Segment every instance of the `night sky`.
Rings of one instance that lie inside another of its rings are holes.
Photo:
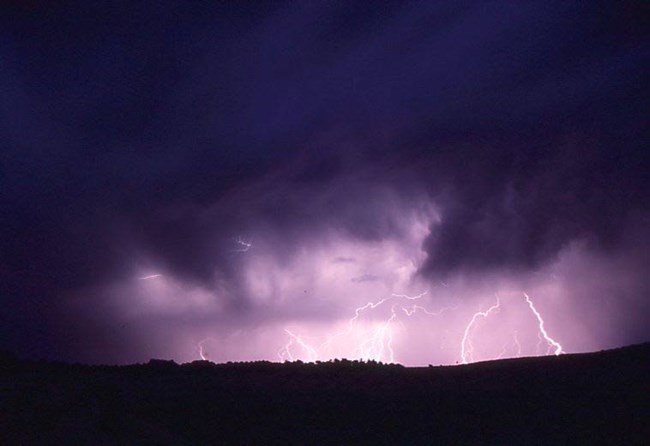
[[[525,296],[544,319],[543,330],[567,352],[591,351],[650,340],[650,151],[648,146],[650,11],[647,1],[431,1],[393,2],[33,1],[2,2],[0,19],[0,348],[24,357],[111,364],[145,361],[154,356],[185,362],[203,357],[216,361],[357,358],[417,364],[449,364],[496,358],[553,353]]]

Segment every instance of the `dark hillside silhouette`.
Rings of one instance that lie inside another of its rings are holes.
[[[344,360],[314,364],[257,362],[218,364],[202,361],[179,365],[171,361],[153,360],[144,365],[116,366],[88,366],[72,364],[21,361],[8,354],[0,355],[0,444],[252,444],[494,444],[501,445],[524,444],[649,444],[650,344],[645,344],[595,353],[503,360],[460,366],[409,368],[400,366]]]

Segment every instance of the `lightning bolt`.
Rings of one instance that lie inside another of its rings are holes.
[[[139,277],[138,280],[148,280],[163,277],[162,274],[155,274],[146,276],[142,277]]]
[[[518,339],[517,331],[515,330],[513,333],[513,337],[512,342],[505,342],[500,353],[497,357],[497,359],[504,358],[511,346],[514,346],[515,353],[515,357],[519,357],[521,354],[521,345]]]
[[[518,338],[518,334],[516,330],[514,333],[514,344],[516,348],[516,357],[520,357],[521,355],[521,345]]]
[[[493,311],[497,310],[500,306],[500,301],[497,295],[497,303],[490,307],[486,311],[480,312],[476,312],[466,327],[464,333],[461,343],[461,359],[463,364],[468,364],[468,358],[471,360],[473,350],[473,346],[471,340],[470,333],[474,325],[479,318],[487,318]]]
[[[290,349],[293,344],[293,338],[290,337],[286,345],[281,348],[278,353],[278,356],[281,362],[284,361],[294,361],[294,358],[292,354]]]
[[[472,360],[473,347],[471,337],[473,327],[479,318],[487,318],[489,314],[496,310],[501,306],[497,296],[497,303],[485,311],[475,313],[465,329],[461,344],[461,359],[463,364],[466,364]],[[563,351],[562,346],[547,333],[544,325],[544,321],[539,312],[534,305],[528,294],[523,293],[529,308],[537,319],[538,325],[538,336],[539,340],[536,351],[538,356],[540,353],[540,347],[543,342],[548,344],[547,355],[550,349],[554,349],[554,355],[560,355]],[[516,349],[516,357],[521,356],[521,345],[515,330],[514,335],[513,343]],[[505,355],[508,347],[506,343],[497,358],[501,358]]]
[[[208,341],[210,339],[208,338],[202,340],[197,344],[197,348],[199,355],[200,359],[206,361],[210,361],[209,357],[204,348],[204,343]]]
[[[397,316],[393,309],[391,311],[391,316],[383,323],[371,331],[369,338],[362,342],[359,347],[360,358],[363,360],[380,360],[384,355],[384,345],[388,353],[388,362],[393,363],[394,361],[394,352],[392,348],[392,342],[393,338],[390,326]]]
[[[505,355],[507,353],[508,343],[505,343],[502,347],[502,349],[498,356],[497,355],[496,359],[502,359]]]
[[[244,241],[241,237],[237,237],[234,241],[239,247],[233,250],[233,252],[246,252],[252,247],[252,243]]]
[[[313,362],[317,360],[319,356],[315,348],[308,344],[303,340],[301,336],[295,334],[286,328],[285,331],[290,337],[288,343],[282,348],[278,354],[281,361],[286,360],[293,361],[294,357],[291,352],[291,347],[294,343],[294,341],[300,346],[307,355],[307,362]]]
[[[391,363],[395,362],[394,357],[394,351],[392,347],[393,335],[391,328],[392,323],[397,319],[396,309],[401,309],[408,317],[420,310],[430,315],[439,315],[444,309],[439,312],[430,312],[423,307],[414,304],[410,307],[406,307],[396,304],[391,306],[391,314],[387,320],[367,333],[365,338],[359,345],[358,350],[360,358],[364,360],[374,360],[379,361],[384,360]],[[424,292],[414,296],[403,294],[394,294],[375,302],[370,302],[354,310],[354,315],[348,322],[348,326],[347,330],[330,337],[324,345],[328,347],[335,338],[342,336],[347,335],[352,331],[354,322],[358,320],[362,312],[369,309],[374,309],[391,300],[397,299],[418,300],[424,297],[429,291]],[[384,352],[388,352],[386,358]]]
[[[403,319],[421,313],[430,316],[437,316],[456,307],[445,307],[433,312],[417,302],[427,294],[426,291],[418,295],[394,294],[373,302],[369,302],[354,309],[343,330],[322,336],[304,336],[287,328],[283,329],[288,338],[287,342],[278,352],[279,361],[293,361],[300,358],[308,362],[314,362],[320,359],[329,359],[340,356],[340,347],[334,349],[335,341],[341,339],[345,350],[360,359],[367,361],[371,360],[391,363],[395,363],[395,351],[393,347],[394,335],[393,325],[398,323],[405,327]],[[473,343],[473,337],[480,321],[499,311],[503,304],[498,294],[495,303],[485,310],[474,313],[465,327],[460,344],[460,357],[463,365],[474,361],[473,354],[475,350]],[[544,320],[528,294],[523,293],[528,308],[537,319],[537,333],[539,340],[537,354],[539,356],[541,343],[545,342],[548,346],[547,355],[552,348],[555,355],[563,354],[563,347],[546,332]],[[516,358],[522,355],[522,346],[519,340],[518,332],[514,330],[510,341],[506,342],[495,359],[506,357],[511,351]],[[365,313],[389,305],[390,313],[378,322],[375,318],[370,326],[360,323]],[[197,344],[198,356],[203,360],[210,360],[204,345],[210,338],[205,338]],[[318,339],[326,341],[319,344]]]
[[[392,298],[396,297],[396,295],[391,295],[391,296],[380,300],[376,302],[369,302],[365,305],[357,308],[355,310],[355,314],[349,321],[349,325],[350,325],[360,317],[361,313],[362,312],[369,308],[373,309],[376,308]]]
[[[559,343],[549,336],[545,329],[544,325],[544,321],[539,312],[538,312],[528,294],[523,293],[527,302],[529,307],[534,314],[538,322],[538,326],[539,332],[542,336],[549,346],[549,348],[554,347],[555,349],[554,353],[556,356],[560,355],[563,351],[562,347]]]
[[[395,354],[392,346],[393,340],[393,334],[392,325],[399,320],[399,314],[403,313],[407,318],[418,312],[433,316],[438,316],[442,313],[456,307],[446,307],[434,312],[418,304],[405,305],[395,302],[391,307],[389,316],[381,323],[363,333],[356,349],[360,359],[365,360],[385,361],[391,363],[395,362]],[[311,361],[317,360],[320,356],[319,351],[326,352],[328,357],[333,357],[332,345],[336,339],[343,338],[350,339],[351,334],[363,313],[369,310],[375,309],[389,302],[399,299],[414,301],[421,299],[428,293],[426,291],[414,296],[403,294],[393,294],[374,302],[370,302],[354,309],[354,314],[349,320],[344,330],[326,336],[326,341],[316,348],[305,341],[303,337],[285,329],[286,334],[290,337],[287,344],[277,353],[281,360],[293,360],[292,347],[297,344]]]

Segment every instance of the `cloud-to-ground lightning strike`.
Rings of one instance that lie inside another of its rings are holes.
[[[200,359],[206,361],[210,361],[209,357],[204,348],[204,343],[208,341],[209,339],[210,338],[206,338],[198,342],[197,347]]]
[[[522,348],[518,338],[518,334],[516,330],[514,333],[514,343],[516,347],[516,356],[517,358],[521,356],[521,348]]]
[[[393,336],[391,325],[399,319],[398,313],[403,312],[407,317],[419,312],[432,316],[437,316],[451,308],[446,307],[434,312],[418,304],[404,305],[395,302],[390,309],[390,316],[380,324],[365,332],[356,349],[358,357],[363,360],[369,360],[395,362],[394,351],[392,346]],[[315,361],[321,357],[318,351],[324,351],[327,357],[332,357],[332,343],[336,339],[350,335],[363,312],[369,309],[375,309],[392,300],[401,299],[412,301],[420,299],[428,293],[424,292],[414,296],[403,294],[395,294],[377,301],[368,303],[355,309],[354,314],[348,321],[346,329],[337,333],[327,336],[327,340],[317,348],[309,344],[301,337],[288,330],[284,330],[290,337],[289,342],[282,348],[278,354],[281,360],[293,360],[294,357],[291,352],[291,347],[297,343],[307,355],[309,361]]]
[[[471,341],[470,333],[474,325],[479,318],[487,318],[493,311],[497,310],[500,306],[500,302],[498,296],[496,303],[490,307],[485,311],[481,312],[481,311],[475,313],[466,327],[464,331],[463,337],[461,343],[461,360],[463,364],[468,364],[468,358],[472,359],[471,358],[473,347]]]
[[[396,319],[396,314],[393,307],[391,310],[391,316],[383,323],[371,331],[371,336],[359,345],[359,349],[360,359],[365,360],[380,360],[384,355],[384,347],[388,353],[388,362],[393,363],[394,362],[394,352],[392,348],[392,333],[390,329],[390,325]]]
[[[315,349],[304,341],[300,336],[296,335],[286,328],[285,331],[290,337],[289,342],[280,350],[279,355],[281,360],[285,359],[293,362],[294,358],[290,349],[291,345],[293,345],[294,341],[307,353],[307,361],[312,362],[318,360],[318,354]]]
[[[461,359],[463,364],[466,364],[472,360],[473,346],[471,340],[471,335],[472,329],[478,318],[486,318],[492,311],[497,310],[501,305],[497,297],[497,303],[485,311],[475,313],[469,323],[466,327],[464,333],[461,343]],[[559,343],[549,336],[544,326],[544,321],[534,305],[528,294],[523,293],[529,308],[537,319],[538,333],[539,342],[537,345],[537,355],[541,354],[539,351],[542,343],[546,342],[548,346],[546,354],[548,354],[550,349],[554,347],[554,355],[559,355],[563,352],[563,348]],[[516,357],[521,356],[521,345],[515,330],[513,342],[516,349]],[[507,349],[507,343],[497,357],[498,358],[504,357]]]
[[[500,353],[495,359],[500,359],[505,357],[511,347],[514,346],[515,353],[515,357],[519,357],[521,354],[521,345],[518,339],[517,331],[515,330],[513,333],[513,337],[512,342],[507,342],[503,344],[502,349]]]
[[[563,352],[563,348],[559,343],[549,336],[545,329],[544,325],[544,321],[539,312],[538,312],[528,294],[524,293],[524,295],[529,307],[534,314],[538,322],[538,328],[540,333],[548,344],[550,349],[551,346],[555,348],[554,354],[557,356]]]
[[[288,337],[286,344],[276,353],[281,361],[292,361],[300,359],[309,362],[347,357],[341,355],[342,350],[354,358],[366,361],[376,361],[394,363],[396,359],[393,344],[395,333],[393,329],[395,322],[405,327],[406,318],[418,313],[435,316],[458,307],[444,307],[434,312],[415,302],[427,295],[426,291],[417,295],[394,294],[376,301],[367,303],[354,309],[353,314],[347,321],[344,329],[330,334],[314,336],[304,336],[285,327],[284,332]],[[462,339],[460,343],[460,358],[463,365],[474,361],[475,348],[473,339],[481,319],[485,319],[498,312],[505,305],[500,295],[496,295],[496,302],[485,310],[474,313],[462,332]],[[547,355],[553,347],[555,356],[563,353],[563,347],[547,333],[542,316],[527,293],[523,293],[527,306],[523,307],[532,312],[537,321],[537,334],[541,343],[546,342],[548,346]],[[505,357],[521,357],[522,347],[517,330],[512,330],[510,340],[504,340],[500,352],[491,359],[499,359]],[[384,305],[387,310],[379,321],[374,316],[369,323],[363,315],[366,311],[375,310]],[[203,345],[210,339],[206,337],[195,346],[201,360],[211,360]],[[538,350],[536,355],[545,354]]]
[[[400,308],[408,317],[420,309],[430,315],[439,315],[444,309],[436,313],[427,311],[424,307],[413,304],[410,309],[397,304],[391,305],[391,316],[384,322],[370,331],[367,338],[360,343],[358,348],[358,352],[360,359],[381,361],[383,359],[391,363],[395,362],[392,344],[393,338],[391,324],[397,319],[396,308]],[[404,294],[393,294],[376,302],[369,302],[362,306],[355,309],[355,314],[348,322],[348,329],[331,337],[324,345],[330,345],[331,341],[335,338],[349,334],[353,328],[353,323],[358,320],[362,312],[368,309],[374,309],[393,299],[400,298],[408,300],[416,300],[420,299],[428,293],[425,291],[415,296],[411,296]],[[388,352],[388,358],[385,357],[384,351]]]

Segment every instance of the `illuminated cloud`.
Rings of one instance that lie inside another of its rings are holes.
[[[154,355],[188,361],[203,356],[215,360],[302,358],[340,355],[389,358],[409,364],[463,362],[463,337],[471,343],[471,360],[547,353],[536,316],[523,295],[527,292],[542,318],[547,334],[567,351],[585,351],[647,340],[650,284],[646,274],[650,220],[646,123],[648,107],[643,90],[645,23],[633,4],[493,2],[390,2],[382,6],[314,2],[253,7],[243,4],[194,4],[172,1],[139,3],[119,13],[95,3],[73,8],[42,3],[8,7],[0,19],[0,88],[4,98],[0,113],[0,222],[0,296],[7,311],[0,314],[0,347],[28,356],[96,362],[143,361]],[[419,304],[433,315],[393,298],[359,316],[350,332],[321,347],[333,333],[347,330],[356,308],[401,294],[414,296],[426,291]],[[499,298],[500,308],[467,327],[475,313],[488,310]]]

